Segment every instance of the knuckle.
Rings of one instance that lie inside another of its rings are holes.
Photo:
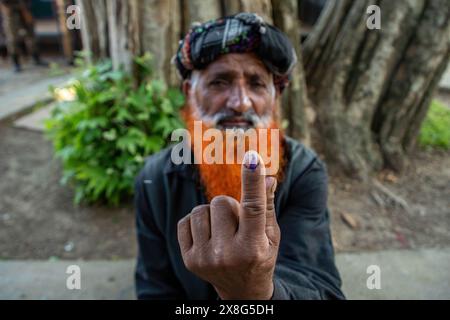
[[[191,216],[195,216],[207,213],[209,208],[209,205],[200,205],[193,208],[190,214]]]
[[[204,260],[201,255],[197,254],[196,251],[194,251],[187,255],[186,256],[184,260],[186,268],[190,271],[195,273],[200,271],[206,268],[206,263],[205,265]]]
[[[188,222],[189,224],[189,218],[190,220],[189,216],[187,216],[178,221],[177,226],[177,231],[180,232],[184,231],[186,229]]]
[[[201,223],[204,219],[203,218],[208,215],[209,215],[209,206],[207,207],[197,208],[190,213],[190,218],[193,224],[197,224]]]
[[[213,256],[212,259],[212,263],[211,263],[213,268],[217,269],[225,267],[227,263],[227,259],[223,251],[215,251]]]
[[[261,249],[254,249],[247,257],[247,262],[251,264],[258,264],[266,260],[266,254],[265,250]]]
[[[190,217],[186,216],[184,217],[178,221],[178,228],[179,228],[185,224],[186,224],[189,218]]]
[[[249,199],[244,199],[242,202],[242,207],[247,210],[250,214],[258,215],[260,214],[264,214],[266,209],[266,205],[260,201],[259,200],[255,200],[248,198]]]
[[[234,199],[228,196],[222,195],[218,195],[220,196],[215,196],[211,201],[211,206],[215,208],[220,207],[231,207]]]
[[[269,201],[267,205],[266,206],[266,210],[268,211],[272,211],[275,209],[274,206],[273,200],[272,202],[270,198]]]
[[[197,255],[196,264],[195,266],[196,270],[205,270],[209,268],[209,263],[207,259],[202,255]]]

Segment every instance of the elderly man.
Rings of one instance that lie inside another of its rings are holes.
[[[245,158],[239,163],[212,163],[201,160],[203,148],[190,148],[192,161],[174,164],[172,154],[174,146],[150,157],[136,180],[137,234],[139,249],[135,278],[137,297],[141,299],[327,299],[344,298],[340,288],[340,278],[334,262],[327,205],[327,176],[325,166],[312,151],[287,136],[281,134],[269,140],[269,147],[276,143],[279,162],[279,171],[266,176],[266,164],[260,154],[265,150],[246,148]],[[221,132],[255,130],[279,130],[279,103],[281,94],[289,79],[289,75],[296,61],[295,52],[287,37],[276,28],[265,23],[255,14],[241,13],[193,27],[182,41],[174,61],[183,80],[183,89],[186,99],[183,116],[193,141],[200,140],[203,147],[205,139],[195,136],[194,127],[198,121],[204,129],[215,129]]]

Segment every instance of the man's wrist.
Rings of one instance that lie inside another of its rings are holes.
[[[274,292],[274,283],[272,279],[265,285],[257,284],[252,286],[251,288],[238,290],[233,290],[233,292],[227,292],[227,290],[220,289],[215,286],[214,287],[218,295],[221,300],[269,300],[273,298]]]

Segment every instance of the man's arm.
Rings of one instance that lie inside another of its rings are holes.
[[[137,230],[138,250],[138,257],[135,275],[136,294],[138,299],[186,299],[185,294],[179,282],[176,278],[172,269],[164,237],[156,224],[152,208],[148,200],[144,182],[144,169],[136,179],[135,184],[136,229]]]
[[[273,299],[345,299],[340,289],[341,281],[334,262],[334,253],[332,245],[329,223],[329,215],[327,207],[327,172],[321,160],[315,159],[303,174],[296,178],[291,187],[290,194],[286,208],[280,213],[278,222],[281,232],[281,239],[274,276],[274,290]]]

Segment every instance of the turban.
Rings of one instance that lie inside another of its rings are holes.
[[[194,25],[180,42],[178,50],[173,59],[179,74],[182,79],[188,78],[194,69],[203,69],[221,55],[229,53],[255,53],[274,76],[275,86],[281,91],[287,86],[291,72],[297,61],[296,53],[288,37],[278,29],[264,22],[262,18],[253,13],[238,13],[238,14]]]

